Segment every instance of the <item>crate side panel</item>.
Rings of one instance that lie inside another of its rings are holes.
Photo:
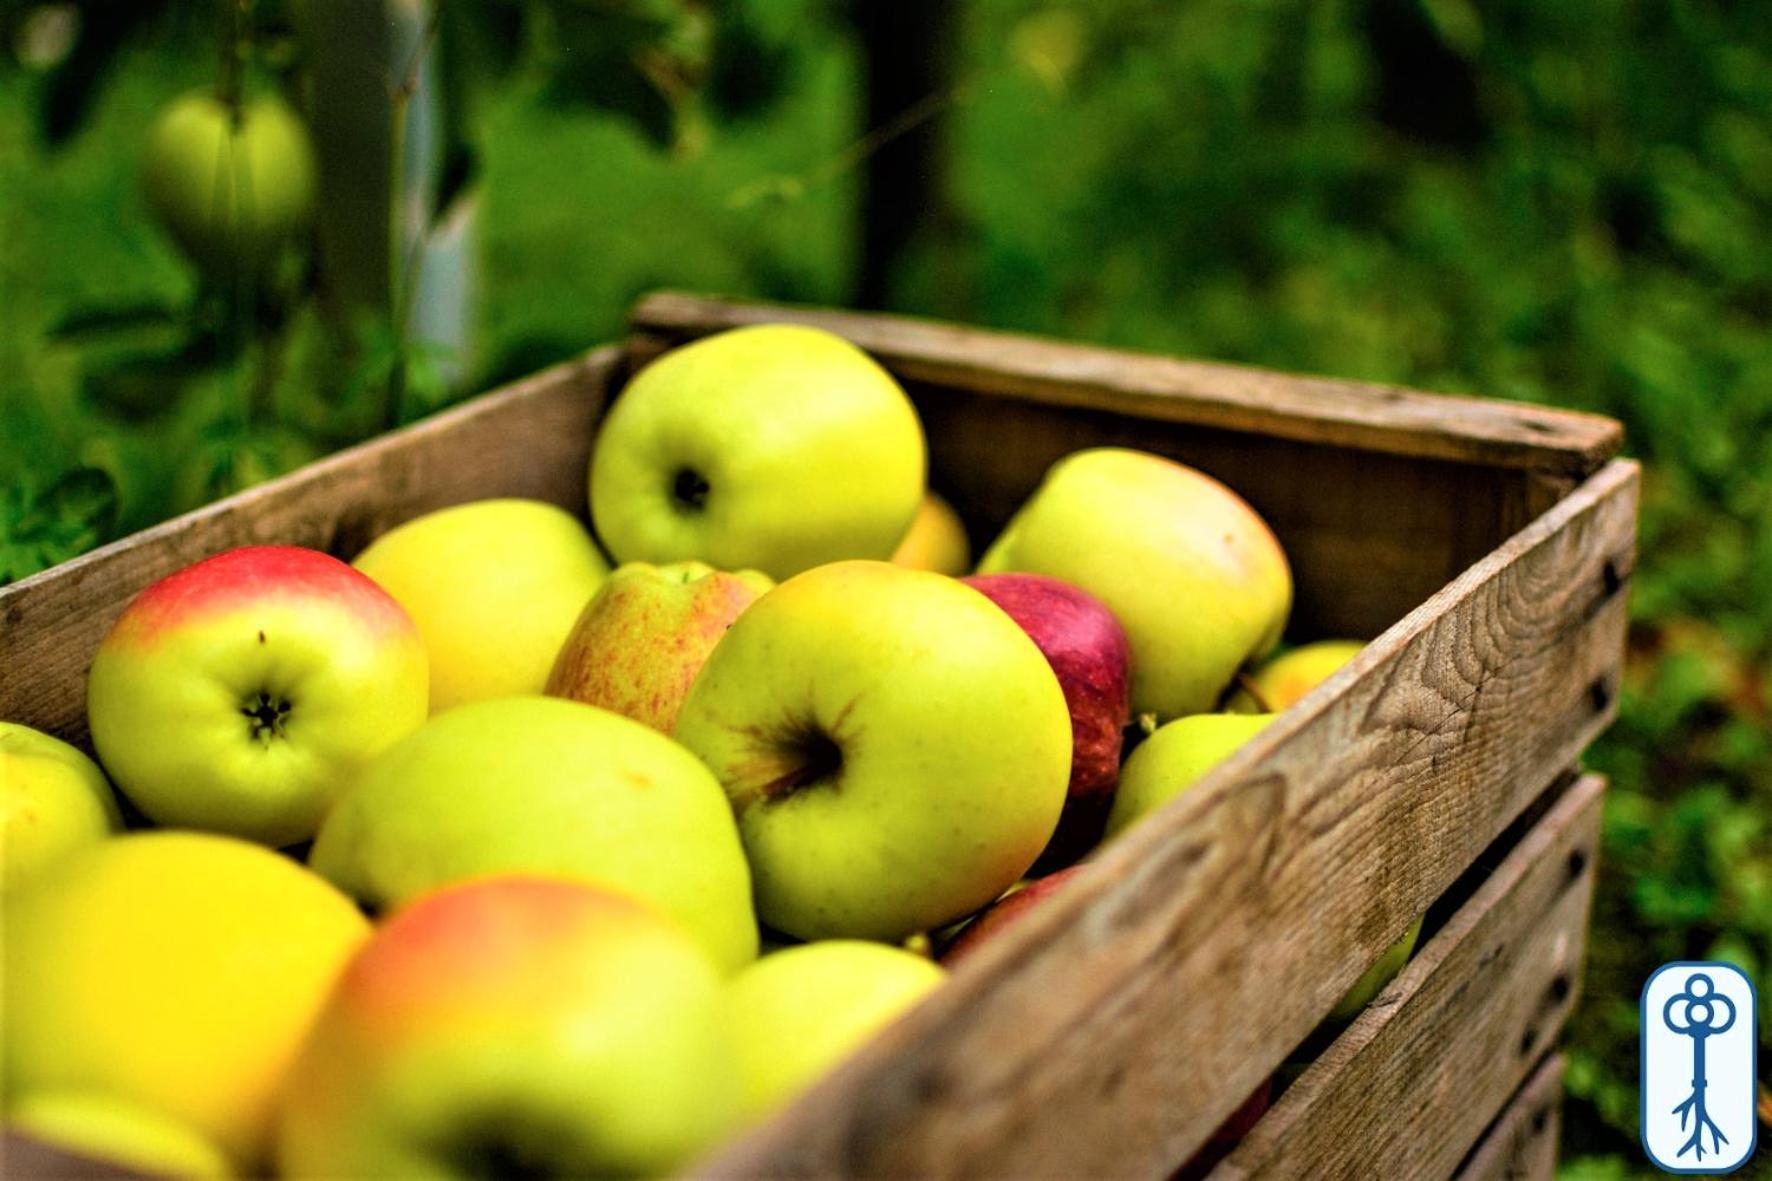
[[[1556,1173],[1560,1128],[1560,1110],[1565,1062],[1561,1055],[1551,1054],[1525,1083],[1455,1175],[1455,1181],[1552,1181]]]

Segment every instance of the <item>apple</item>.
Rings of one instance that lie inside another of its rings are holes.
[[[701,950],[677,925],[638,902],[578,883],[548,878],[498,877],[451,887],[412,902],[387,920],[347,968],[291,1076],[277,1154],[284,1175],[300,1177],[625,1177],[662,1175],[713,1144],[733,1126],[737,1096],[735,1053],[723,1017],[721,978]]]
[[[930,960],[903,949],[866,941],[836,939],[792,947],[761,958],[731,979],[726,995],[729,1023],[735,1039],[745,1119],[754,1122],[780,1109],[944,981],[946,972]]]
[[[234,1174],[225,1155],[213,1143],[187,1125],[139,1105],[95,1092],[36,1092],[6,1109],[5,1129],[62,1151],[151,1176],[211,1179],[229,1178]]]
[[[1064,692],[1072,723],[1072,762],[1066,807],[1042,861],[1060,866],[1076,860],[1099,840],[1119,775],[1124,728],[1130,721],[1129,691],[1130,651],[1126,633],[1110,611],[1093,596],[1060,580],[1037,575],[1010,573],[973,576],[963,580],[997,604],[1032,638],[1053,669]]]
[[[1398,975],[1413,953],[1421,931],[1423,918],[1419,916],[1405,931],[1356,981],[1329,1014],[1327,1021],[1335,1026],[1349,1022],[1371,1003],[1384,988]]]
[[[590,505],[597,533],[618,561],[665,562],[696,558],[725,570],[759,569],[777,580],[841,558],[888,558],[906,532],[923,497],[926,459],[923,433],[913,406],[895,380],[863,351],[832,333],[800,325],[772,324],[733,329],[674,349],[641,371],[617,398],[596,441],[589,476]]]
[[[1170,1181],[1197,1181],[1208,1176],[1214,1167],[1238,1146],[1269,1108],[1273,1091],[1274,1075],[1261,1081],[1245,1100],[1213,1132],[1206,1143],[1171,1177]]]
[[[1125,763],[1106,826],[1106,836],[1111,839],[1194,784],[1204,774],[1244,744],[1273,720],[1275,715],[1200,714],[1165,723],[1134,750]]]
[[[357,556],[353,564],[386,590],[412,615],[430,656],[430,711],[435,714],[473,700],[542,693],[556,656],[578,616],[606,576],[608,567],[585,527],[564,509],[532,499],[494,499],[466,503],[419,516],[383,534]]]
[[[394,600],[367,578],[326,554],[296,547],[266,546],[233,549],[187,567],[147,587],[129,604],[99,646],[88,679],[88,714],[95,749],[119,789],[157,824],[223,831],[276,846],[309,839],[340,786],[372,757],[419,726],[426,715],[427,669],[423,643],[412,621]]]
[[[268,97],[246,103],[237,111],[209,93],[191,93],[174,100],[154,119],[143,150],[142,190],[150,212],[198,268],[213,277],[262,276],[281,249],[307,227],[315,206],[316,174],[312,145],[300,118],[280,100]]]
[[[0,888],[9,889],[32,877],[69,852],[90,845],[122,829],[122,819],[110,785],[98,767],[78,749],[51,736],[16,723],[0,722],[0,857]]]
[[[1364,649],[1366,642],[1357,640],[1326,640],[1306,644],[1271,658],[1250,674],[1246,683],[1233,694],[1226,705],[1227,711],[1241,713],[1278,712],[1290,707]]]
[[[998,937],[1002,931],[1014,925],[1074,877],[1084,867],[1077,865],[1030,881],[1011,890],[964,926],[941,954],[940,960],[943,965],[951,967],[977,950],[979,946]]]
[[[11,1103],[28,1103],[38,1094],[98,1094],[173,1122],[225,1152],[234,1170],[248,1174],[265,1164],[274,1111],[289,1066],[343,965],[367,936],[370,926],[349,899],[286,856],[233,837],[159,830],[118,836],[72,854],[5,900],[5,1091]]]
[[[393,907],[425,891],[468,878],[512,871],[570,875],[646,901],[679,920],[726,970],[754,959],[759,936],[751,902],[751,881],[730,808],[710,772],[677,743],[636,721],[581,703],[537,696],[480,702],[443,713],[370,765],[329,814],[312,848],[310,862],[320,873],[371,908]]]
[[[894,564],[913,569],[922,569],[957,577],[965,573],[971,565],[970,543],[963,523],[948,501],[933,491],[927,491],[908,530],[891,557]]]
[[[1292,582],[1287,559],[1267,524],[1246,502],[1211,476],[1159,456],[1126,449],[1098,448],[1076,452],[1058,461],[980,561],[980,573],[1019,571],[1043,574],[1067,581],[1098,597],[1127,630],[1133,658],[1131,695],[1133,712],[1164,720],[1213,710],[1240,667],[1273,649],[1285,626],[1291,606]]]
[[[679,714],[675,736],[714,771],[731,803],[755,877],[759,914],[769,926],[802,939],[850,937],[896,942],[979,909],[1025,873],[1051,837],[1066,796],[1070,765],[1070,721],[1062,690],[1039,648],[1006,614],[978,592],[950,578],[875,561],[850,561],[821,566],[784,582],[747,609],[715,648]]]
[[[756,570],[728,574],[696,561],[659,565],[627,563],[612,573],[585,607],[556,658],[545,693],[609,709],[668,734],[693,681],[720,638],[743,611],[775,583]]]

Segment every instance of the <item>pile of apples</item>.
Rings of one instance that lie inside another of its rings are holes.
[[[270,545],[225,551],[152,584],[129,605],[96,652],[88,683],[89,728],[99,761],[25,726],[0,724],[5,834],[5,1095],[9,1127],[154,1173],[342,1177],[662,1174],[775,1111],[943,980],[949,965],[1047,897],[1080,858],[1174,796],[1360,648],[1314,644],[1256,668],[1281,639],[1293,596],[1287,557],[1254,509],[1211,477],[1150,453],[1084,449],[1057,462],[968,577],[968,537],[953,509],[927,490],[925,437],[911,402],[889,373],[844,339],[807,327],[763,324],[676,348],[642,371],[616,401],[595,444],[588,498],[600,545],[573,514],[535,501],[490,500],[446,508],[391,529],[348,564],[313,550]],[[1343,1007],[1360,1007],[1396,965],[1362,981]]]

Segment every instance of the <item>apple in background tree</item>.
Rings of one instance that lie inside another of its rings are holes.
[[[1043,574],[1070,582],[1100,599],[1124,627],[1132,643],[1132,711],[1163,720],[1213,710],[1240,667],[1272,649],[1285,627],[1291,606],[1292,582],[1287,559],[1265,521],[1235,493],[1204,473],[1155,455],[1115,447],[1078,451],[1058,461],[980,561],[979,573],[1020,571]]]
[[[690,561],[657,566],[638,562],[625,564],[611,574],[586,606],[558,654],[545,693],[609,709],[669,735],[688,690],[720,638],[746,608],[775,584],[759,571],[721,572],[703,563]]]
[[[1247,684],[1232,694],[1226,706],[1227,711],[1238,713],[1279,712],[1290,707],[1364,649],[1366,642],[1357,640],[1326,640],[1306,644],[1271,658],[1249,675]]]
[[[970,544],[964,525],[948,501],[933,491],[927,491],[910,526],[891,559],[894,564],[958,577],[967,571],[971,564]]]
[[[1084,867],[1077,865],[1030,881],[1012,890],[964,926],[940,956],[940,963],[950,968],[1017,922],[1074,877]]]
[[[268,546],[234,549],[187,567],[147,587],[128,605],[97,650],[88,681],[88,713],[95,749],[120,790],[156,824],[228,832],[274,846],[309,839],[337,791],[368,760],[421,725],[427,711],[427,669],[424,645],[412,621],[393,599],[368,578],[326,554],[296,547]]]
[[[801,945],[770,954],[736,974],[726,987],[729,1024],[735,1038],[746,1121],[759,1121],[787,1104],[944,981],[947,972],[929,960],[906,950],[873,942],[839,939]]]
[[[143,150],[143,193],[149,210],[192,261],[208,275],[225,280],[237,274],[250,279],[262,278],[279,251],[307,226],[313,211],[316,186],[313,153],[306,129],[290,107],[272,97],[245,103],[238,114],[214,95],[198,92],[175,99],[155,118]]]
[[[19,724],[0,721],[0,888],[10,889],[72,851],[94,843],[122,829],[122,818],[110,786],[100,769],[82,752],[61,740]]]
[[[669,562],[695,558],[725,570],[759,569],[777,580],[841,558],[889,558],[911,524],[925,490],[925,442],[915,410],[895,380],[863,351],[832,333],[798,325],[772,324],[735,329],[674,349],[643,369],[617,398],[595,443],[589,478],[591,513],[599,535],[618,561]]]
[[[4,1087],[9,1103],[29,1103],[37,1094],[102,1096],[168,1120],[225,1152],[234,1170],[251,1176],[266,1163],[274,1112],[288,1068],[342,967],[369,933],[369,924],[349,899],[291,859],[246,841],[211,834],[160,831],[125,834],[72,854],[6,900]]]
[[[420,516],[385,533],[358,555],[353,564],[384,588],[413,616],[430,657],[430,711],[436,714],[465,702],[542,692],[556,655],[578,616],[601,583],[609,568],[583,524],[555,505],[532,500],[498,499],[466,503]]]
[[[547,878],[497,877],[444,889],[409,904],[384,924],[345,971],[292,1074],[278,1143],[281,1171],[295,1177],[625,1177],[663,1174],[715,1143],[733,1124],[738,1096],[734,1052],[724,1021],[720,978],[701,950],[678,926],[638,902],[577,883]]]
[[[223,1180],[235,1175],[224,1153],[191,1127],[135,1103],[99,1093],[78,1091],[34,1093],[5,1110],[5,1131],[20,1134],[57,1149],[151,1176]]]
[[[1274,714],[1239,715],[1203,714],[1177,719],[1162,726],[1134,750],[1125,763],[1106,827],[1106,835],[1109,840],[1193,785],[1204,774],[1243,745],[1273,720]]]
[[[425,891],[468,878],[498,873],[550,873],[582,879],[650,903],[684,924],[723,969],[732,970],[755,957],[759,937],[751,900],[751,881],[730,808],[709,770],[674,741],[630,719],[580,703],[534,696],[475,703],[438,716],[372,764],[326,818],[309,857],[318,872],[372,908],[393,907]]]
[[[988,903],[1026,872],[1051,837],[1065,799],[1070,767],[1070,723],[1062,689],[1039,649],[1007,615],[976,591],[948,577],[857,560],[823,566],[788,580],[752,605],[727,633],[698,677],[678,719],[676,737],[713,769],[732,804],[755,877],[759,914],[769,926],[803,939],[853,937],[893,942],[943,925]]]
[[[1065,809],[1041,862],[1060,866],[1075,861],[1098,842],[1118,779],[1124,727],[1131,721],[1129,700],[1130,652],[1127,635],[1109,610],[1095,597],[1062,581],[1039,575],[1011,573],[973,576],[962,580],[1001,607],[1034,641],[1051,666],[1063,689],[1072,724],[1072,765]]]

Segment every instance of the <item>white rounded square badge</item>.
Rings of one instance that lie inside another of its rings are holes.
[[[1756,1141],[1755,1094],[1757,1035],[1754,985],[1737,966],[1723,962],[1678,962],[1663,965],[1647,981],[1641,999],[1641,1116],[1643,1148],[1651,1161],[1665,1172],[1691,1174],[1718,1174],[1733,1171],[1753,1154]]]

